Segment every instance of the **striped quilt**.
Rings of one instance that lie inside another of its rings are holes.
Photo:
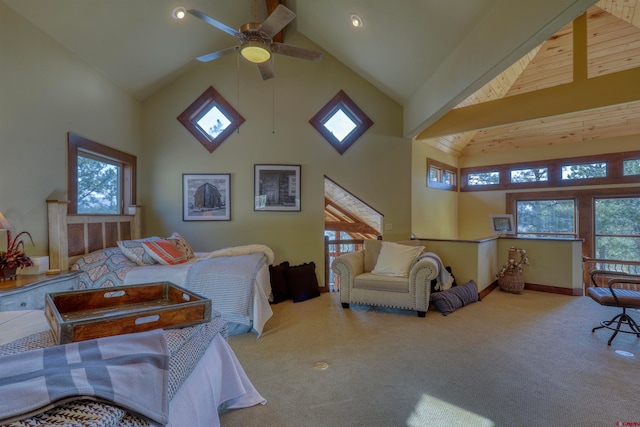
[[[250,326],[253,307],[253,292],[256,276],[260,268],[266,261],[267,256],[262,252],[252,254],[201,259],[190,267],[187,273],[185,284],[185,288],[211,300],[214,309],[221,312],[223,318],[230,322]]]
[[[125,378],[104,374],[113,371],[113,366],[103,369],[104,365],[113,364],[113,350],[106,346],[100,352],[98,341],[104,341],[114,337],[69,344],[72,347],[56,346],[51,331],[43,332],[0,346],[0,393],[4,396],[12,395],[11,387],[24,388],[20,381],[12,386],[12,381],[21,379],[16,377],[16,372],[24,376],[25,367],[20,372],[10,368],[9,362],[32,353],[46,355],[40,364],[29,363],[29,369],[36,372],[31,377],[42,376],[39,387],[28,386],[28,396],[12,402],[8,399],[0,400],[0,424],[13,427],[34,426],[47,426],[120,427],[149,426],[146,416],[162,423],[166,422],[162,412],[191,372],[218,332],[227,338],[227,323],[215,310],[209,323],[178,329],[149,331],[155,336],[153,343],[164,342],[168,355],[168,372],[165,378],[166,385],[159,390],[166,398],[158,399],[151,390],[158,387],[150,387],[146,377],[144,383],[144,391],[137,390]],[[40,366],[52,365],[56,356],[59,360],[62,353],[67,355],[56,362],[68,368],[56,368],[52,374],[58,375],[54,384],[69,384],[67,389],[54,391],[68,396],[50,409],[44,404],[50,394],[46,375],[41,375]],[[91,377],[104,377],[101,387],[107,391],[92,397],[91,388],[86,382]],[[133,353],[121,350],[120,361],[129,359],[139,369]],[[149,408],[133,406],[133,401],[144,402],[146,395],[150,396],[152,404]],[[33,395],[40,394],[36,401],[42,401],[42,411],[33,410]],[[75,349],[84,346],[90,348],[94,355],[76,353]],[[111,394],[111,400],[105,383],[118,392]],[[20,408],[24,409],[25,417],[16,416]],[[132,338],[142,334],[130,334],[117,337]],[[71,390],[78,392],[74,400]],[[156,360],[161,360],[160,354],[156,352]],[[82,384],[82,390],[77,390],[77,384]],[[16,418],[20,420],[5,424]],[[83,361],[87,361],[86,366],[81,366]],[[64,380],[65,373],[70,380]],[[131,390],[123,390],[125,385]],[[132,343],[128,348],[135,348]],[[157,412],[149,413],[150,409]]]

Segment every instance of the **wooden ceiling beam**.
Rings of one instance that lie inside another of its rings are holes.
[[[452,110],[417,136],[415,140],[422,140],[476,130],[484,129],[580,111],[584,111],[640,100],[640,68],[627,70],[535,91],[464,107]]]
[[[325,221],[325,230],[334,231],[341,231],[351,233],[356,233],[377,235],[379,234],[376,230],[364,223],[350,223],[335,221]]]
[[[365,223],[359,218],[358,218],[345,209],[341,206],[335,203],[331,200],[329,198],[325,197],[325,208],[330,207],[334,209],[340,214],[354,222]]]
[[[284,6],[284,1],[280,0],[265,0],[268,15],[271,15],[276,8],[279,4],[283,4]],[[273,42],[283,43],[283,34],[284,30],[282,30],[276,34],[272,37]]]

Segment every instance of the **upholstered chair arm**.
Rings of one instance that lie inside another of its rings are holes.
[[[334,259],[331,266],[334,273],[340,276],[340,298],[342,303],[349,303],[349,293],[353,286],[355,277],[364,272],[364,251],[357,251],[350,253],[344,254]]]
[[[410,292],[414,292],[417,305],[416,310],[426,312],[429,306],[429,302],[431,289],[431,281],[436,278],[439,272],[437,262],[430,258],[423,258],[414,264],[410,270],[409,281]]]
[[[340,275],[340,279],[341,287],[347,285],[352,287],[354,277],[364,272],[364,251],[357,251],[355,252],[347,253],[335,258],[332,264],[332,269],[336,274]]]

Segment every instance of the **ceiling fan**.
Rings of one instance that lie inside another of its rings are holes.
[[[228,26],[196,9],[191,9],[187,12],[209,24],[239,39],[241,45],[232,47],[197,57],[196,59],[202,62],[207,62],[238,51],[247,60],[257,65],[263,81],[274,77],[274,72],[271,58],[274,53],[317,62],[322,58],[322,52],[272,41],[273,37],[278,33],[296,17],[295,13],[281,4],[279,4],[263,23],[249,22],[243,25],[237,30]]]

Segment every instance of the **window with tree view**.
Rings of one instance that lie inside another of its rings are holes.
[[[129,206],[135,205],[136,189],[136,157],[132,155],[87,139],[72,133],[68,133],[68,182],[69,214],[123,214]]]
[[[520,200],[516,202],[516,214],[517,232],[519,237],[576,238],[576,213],[575,202],[572,198],[567,200]]]
[[[625,176],[640,175],[640,159],[629,159],[631,160],[627,160],[623,161],[623,175]]]
[[[77,183],[78,187],[77,200],[77,213],[84,214],[119,214],[121,211],[120,201],[121,199],[122,165],[115,162],[109,162],[93,158],[88,155],[78,154],[78,168]]]
[[[621,198],[600,198],[595,200],[595,257],[600,259],[631,260],[637,261],[640,257],[640,198],[634,197]]]
[[[597,163],[590,163],[580,164],[562,165],[562,179],[565,180],[582,179],[603,177],[607,176],[607,162],[601,162]]]

